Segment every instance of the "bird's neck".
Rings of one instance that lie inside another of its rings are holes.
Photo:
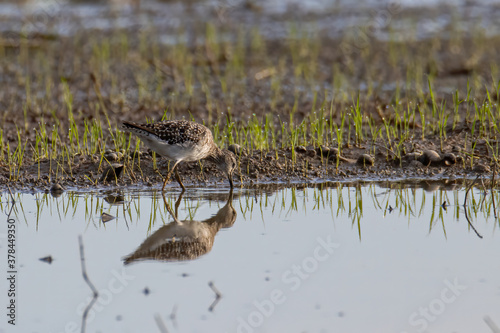
[[[213,148],[209,154],[206,159],[216,163],[222,159],[223,153],[222,149],[218,148],[215,144],[213,147]]]

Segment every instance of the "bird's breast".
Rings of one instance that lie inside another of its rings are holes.
[[[154,140],[147,138],[142,138],[143,142],[151,149],[162,156],[170,160],[177,161],[181,160],[187,162],[196,161],[204,158],[208,156],[211,147],[194,143],[187,141],[181,144],[169,144],[165,142]]]

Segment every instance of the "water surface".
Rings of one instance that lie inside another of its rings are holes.
[[[0,1],[0,30],[7,39],[16,37],[19,33],[50,38],[57,36],[75,36],[86,30],[102,33],[123,29],[132,33],[142,31],[151,36],[159,34],[161,42],[167,44],[190,42],[204,44],[204,34],[191,35],[190,30],[204,29],[207,23],[217,25],[224,33],[219,39],[236,38],[233,33],[241,26],[248,30],[257,29],[267,40],[290,38],[290,30],[299,26],[301,31],[320,32],[332,38],[339,38],[350,34],[383,40],[396,39],[403,41],[428,38],[437,35],[448,36],[451,28],[474,34],[484,30],[485,35],[497,35],[500,30],[498,18],[500,7],[500,0],[477,1],[433,0],[418,1],[410,0],[391,1],[367,0],[353,2],[344,0],[314,0],[300,1],[296,0],[250,1],[243,0],[193,1],[120,0],[106,1],[32,0],[18,1]]]
[[[82,234],[88,276],[101,294],[87,316],[87,332],[159,332],[159,324],[174,332],[492,332],[486,321],[500,325],[500,274],[498,222],[494,217],[491,196],[476,188],[468,194],[468,217],[482,239],[472,230],[464,215],[463,203],[466,192],[453,185],[444,188],[430,183],[409,187],[393,182],[390,186],[329,184],[314,188],[262,189],[236,189],[232,195],[226,189],[189,189],[178,201],[177,213],[179,222],[175,222],[167,207],[175,214],[179,192],[172,191],[163,198],[159,192],[65,193],[57,198],[47,194],[15,194],[16,203],[11,214],[16,221],[17,263],[17,324],[14,328],[2,319],[0,332],[80,332],[83,311],[91,298],[91,291],[83,279],[80,264],[78,236]],[[196,251],[189,250],[182,242],[189,238],[180,224],[195,230],[199,236]],[[6,223],[0,229],[1,270],[6,273]],[[12,204],[9,194],[3,193],[1,197],[4,220]],[[143,248],[125,265],[126,258],[136,251],[147,238],[150,252]],[[117,218],[105,223],[100,220],[103,212]],[[0,299],[3,305],[7,304],[6,291],[2,289]],[[38,260],[47,256],[54,258],[51,264]],[[446,200],[446,211],[441,205]]]

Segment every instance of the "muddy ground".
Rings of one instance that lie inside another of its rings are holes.
[[[289,149],[265,152],[257,151],[248,155],[243,149],[238,157],[239,167],[234,177],[236,186],[249,186],[270,183],[310,183],[396,180],[456,180],[464,178],[491,178],[495,165],[488,156],[489,150],[485,143],[478,145],[475,150],[476,161],[471,164],[470,154],[461,148],[467,131],[464,127],[447,140],[443,154],[439,148],[439,140],[428,139],[408,145],[408,153],[399,158],[394,156],[381,146],[375,146],[375,154],[373,154],[373,146],[367,145],[344,147],[341,154],[333,147],[322,146],[317,148],[300,146],[296,148],[294,153]],[[158,158],[155,169],[151,150],[145,150],[133,157],[118,157],[116,161],[100,161],[100,156],[77,158],[70,173],[66,167],[65,174],[51,177],[49,161],[27,167],[25,174],[19,182],[8,182],[6,173],[3,176],[2,183],[20,190],[50,191],[54,184],[61,184],[65,189],[98,190],[108,187],[125,189],[128,185],[135,188],[144,186],[159,189],[170,165],[168,160]],[[179,172],[186,187],[229,186],[227,179],[215,166],[208,162],[194,162],[179,164]],[[116,181],[110,172],[107,180],[102,179],[109,164],[125,166]],[[172,177],[168,189],[180,189],[178,183]],[[433,152],[440,157],[434,160]]]

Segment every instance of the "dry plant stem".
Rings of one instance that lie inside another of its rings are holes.
[[[494,165],[492,178],[491,183],[491,190],[490,190],[492,197],[493,210],[495,219],[497,219],[496,207],[495,200],[494,192],[493,192],[495,185],[495,179],[497,164],[495,163]]]
[[[474,231],[478,237],[482,239],[483,237],[484,236],[480,235],[472,224],[468,216],[467,211],[466,205],[467,201],[467,197],[470,190],[474,185],[479,178],[479,174],[476,178],[468,188],[466,191],[466,193],[463,206],[466,219],[470,226]]]
[[[485,179],[481,178],[481,181],[483,189],[484,194],[480,204],[479,206],[480,206],[481,208],[484,203],[486,199],[487,193],[486,186],[484,182],[484,180]]]
[[[210,311],[208,312],[212,312],[215,307],[218,303],[222,297],[222,295],[215,286],[213,282],[211,280],[208,285],[214,292],[216,296],[215,300],[214,301],[210,306],[208,310]]]
[[[10,186],[8,186],[8,190],[11,197],[13,203],[15,203],[15,201],[14,197],[10,188]]]
[[[12,200],[12,205],[10,209],[8,214],[7,215],[7,221],[11,220],[10,219],[10,217],[16,202],[15,201],[12,193],[10,187],[8,187],[9,192]]]
[[[89,279],[87,273],[85,264],[84,249],[82,237],[80,234],[79,239],[80,257],[81,261],[82,275],[84,280],[92,291],[93,293],[93,297],[91,301],[85,309],[84,314],[83,312],[82,319],[81,332],[84,333],[86,329],[86,320],[89,312],[92,307],[97,300],[98,296],[98,291]]]
[[[493,333],[500,333],[500,329],[493,321],[489,316],[485,316],[484,319],[485,323],[486,323]]]
[[[159,314],[155,314],[154,318],[158,328],[159,329],[161,333],[168,333],[168,330],[160,315]]]
[[[172,311],[169,317],[173,324],[174,328],[178,329],[177,328],[177,322],[176,317],[177,309],[177,305],[174,305],[173,309],[172,307]]]

